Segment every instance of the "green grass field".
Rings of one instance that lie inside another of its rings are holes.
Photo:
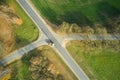
[[[22,46],[27,44],[31,42],[36,40],[38,38],[38,34],[39,32],[37,28],[33,22],[32,21],[23,10],[16,1],[17,0],[5,0],[7,1],[7,5],[8,4],[12,7],[14,8],[16,14],[22,19],[23,23],[23,24],[19,26],[17,25],[13,25],[14,27],[14,32],[15,36],[18,46]]]
[[[40,9],[40,13],[51,22],[58,25],[62,23],[64,21],[71,23],[76,23],[81,26],[88,25],[94,25],[92,24],[97,23],[106,24],[107,20],[108,19],[113,17],[117,17],[120,13],[120,4],[119,6],[120,1],[118,0],[31,0],[35,6],[36,6],[39,11]]]
[[[99,41],[92,42],[88,43],[90,42],[78,41],[73,41],[70,43],[68,43],[67,48],[68,49],[70,53],[77,62],[82,68],[85,72],[90,78],[92,80],[119,80],[120,78],[120,67],[119,69],[120,65],[120,57],[119,50],[120,52],[119,48],[120,50],[119,42],[111,41],[109,46],[104,47],[100,45],[102,43]],[[92,47],[95,43],[99,45],[99,47]],[[115,46],[118,45],[117,47]]]

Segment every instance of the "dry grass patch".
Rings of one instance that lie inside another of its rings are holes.
[[[7,20],[2,16],[0,16],[0,20],[2,23],[0,25],[0,52],[1,56],[0,57],[7,55],[10,51],[14,49],[15,41],[14,36],[12,32],[12,29]]]

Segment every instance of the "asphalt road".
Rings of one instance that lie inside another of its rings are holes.
[[[25,1],[27,0],[17,0],[18,2],[25,11],[31,18],[34,22],[42,31],[53,43],[54,41],[54,46],[58,52],[61,57],[65,62],[68,66],[73,72],[77,77],[79,80],[89,80],[89,79],[83,71],[76,63],[73,59],[69,54],[65,48],[63,48],[56,38],[54,36],[47,27],[46,25],[40,17],[41,16],[37,15],[33,8],[32,9],[30,5],[27,5],[29,4]]]
[[[16,60],[20,59],[23,55],[36,48],[37,47],[48,44],[44,41],[46,40],[41,41],[43,40],[40,41],[36,41],[26,46],[14,51],[11,53],[9,53],[11,54],[7,56],[0,60],[0,66],[6,65]]]
[[[91,35],[82,35],[78,34],[74,34],[72,35],[66,36],[64,40],[66,39],[67,40],[120,40],[120,35],[106,34],[108,35],[93,35],[95,34]]]
[[[38,40],[28,45],[13,52],[12,53],[1,60],[0,61],[0,66],[4,64],[4,65],[7,64],[8,64],[16,60],[16,59],[20,59],[25,53],[27,53],[32,50],[36,48],[37,47],[48,44],[44,41],[49,38],[49,39],[53,41],[55,45],[54,49],[55,47],[55,49],[61,57],[66,63],[75,74],[78,78],[78,79],[85,80],[89,80],[89,79],[79,66],[78,66],[74,60],[69,54],[66,49],[61,46],[63,41],[64,43],[66,39],[67,40],[120,40],[120,36],[118,35],[91,35],[88,36],[84,35],[72,35],[63,37],[57,36],[56,35],[53,31],[50,30],[48,26],[44,21],[38,14],[35,10],[34,12],[34,7],[33,9],[31,4],[30,4],[28,0],[24,1],[26,0],[17,0],[18,2],[21,6],[31,18],[33,21],[37,26],[39,30],[43,30],[41,31],[45,33],[43,35],[41,32],[41,34],[38,39]],[[45,36],[46,34],[47,36],[47,37]],[[29,6],[28,4],[29,3]]]

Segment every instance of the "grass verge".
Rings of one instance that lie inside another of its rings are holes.
[[[37,39],[39,34],[38,35],[39,32],[37,28],[30,18],[28,16],[19,5],[16,1],[17,0],[6,0],[7,4],[14,9],[14,12],[18,15],[21,20],[22,18],[22,22],[24,22],[20,25],[13,25],[14,27],[14,33],[16,40],[18,46],[23,46],[31,42],[36,40]]]

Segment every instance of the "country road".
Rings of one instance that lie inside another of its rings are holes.
[[[43,45],[47,45],[48,44],[44,41],[46,40],[41,40],[43,41],[36,41],[26,46],[14,51],[11,53],[9,53],[11,54],[7,56],[0,60],[0,66],[9,64],[10,63],[21,58],[23,55],[36,48]]]
[[[87,76],[74,60],[70,55],[66,49],[67,48],[63,47],[61,43],[62,43],[66,40],[88,40],[86,39],[95,40],[120,40],[120,36],[118,35],[108,35],[104,36],[96,35],[88,36],[76,35],[72,35],[63,37],[57,36],[49,29],[49,27],[42,18],[37,12],[34,8],[29,1],[30,0],[16,0],[19,4],[24,10],[32,20],[37,26],[40,31],[41,29],[41,31],[43,35],[42,37],[40,36],[37,41],[34,42],[28,45],[13,52],[11,54],[0,60],[0,65],[3,65],[8,64],[16,60],[16,59],[20,59],[25,53],[27,53],[32,50],[38,47],[43,45],[47,45],[46,39],[47,39],[51,40],[54,44],[54,47],[53,47],[64,61],[76,76],[79,80],[89,80],[89,78]]]
[[[56,51],[58,52],[61,57],[65,62],[68,66],[73,72],[77,77],[79,80],[81,79],[82,80],[89,80],[89,79],[79,66],[77,64],[74,60],[69,54],[68,51],[61,46],[61,42],[60,44],[57,39],[48,28],[48,27],[43,20],[37,13],[36,15],[35,9],[31,8],[32,6],[28,4],[29,2],[30,1],[22,0],[17,0],[18,2],[21,6],[26,12],[34,22],[41,30],[48,38],[49,39],[53,42],[54,42],[54,46]]]
[[[96,34],[90,35],[82,35],[78,34],[74,34],[72,35],[71,35],[64,37],[68,40],[120,40],[120,35],[106,34],[108,35],[94,35]]]

